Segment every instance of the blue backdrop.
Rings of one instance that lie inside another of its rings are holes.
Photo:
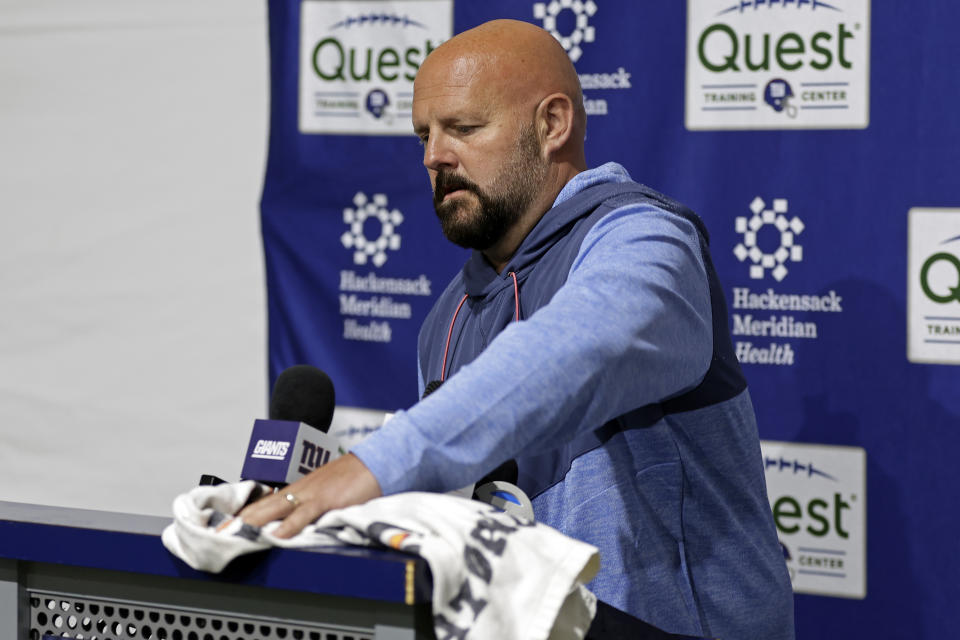
[[[416,337],[421,319],[467,255],[441,237],[418,144],[409,127],[410,80],[424,54],[453,34],[495,17],[518,18],[546,27],[565,45],[581,76],[588,112],[587,163],[617,160],[638,180],[685,202],[701,215],[710,229],[714,259],[728,298],[735,343],[750,384],[764,441],[810,444],[813,448],[782,451],[767,473],[791,471],[795,489],[771,489],[771,499],[795,494],[802,514],[781,501],[778,524],[795,580],[798,637],[954,637],[960,619],[958,486],[951,465],[960,447],[960,122],[953,111],[960,102],[960,51],[955,34],[960,8],[944,0],[910,3],[861,0],[759,0],[621,1],[449,0],[273,0],[269,1],[272,103],[269,155],[262,202],[262,220],[268,282],[270,379],[294,363],[313,363],[332,375],[340,405],[393,410],[416,402]],[[816,457],[820,451],[865,453],[865,475],[833,457],[822,505],[804,483],[827,464]]]

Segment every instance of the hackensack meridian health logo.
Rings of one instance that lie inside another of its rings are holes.
[[[576,66],[584,100],[584,108],[588,116],[604,116],[610,113],[610,102],[599,92],[632,90],[631,73],[622,65],[613,70],[597,71],[593,69],[583,70],[585,60],[592,65],[609,62],[609,54],[602,57],[584,55],[597,41],[600,33],[594,23],[596,17],[601,10],[597,0],[551,0],[532,3],[532,13],[537,22],[558,41]],[[630,96],[619,94],[625,98]]]
[[[367,135],[413,135],[411,120],[413,81],[423,59],[434,49],[453,35],[453,0],[405,0],[401,2],[386,0],[304,0],[300,3],[301,17],[299,88],[299,132],[304,133]]]
[[[567,52],[571,60],[575,63],[579,60],[583,52],[580,45],[593,42],[595,38],[595,28],[588,23],[590,19],[597,11],[597,4],[592,0],[553,0],[549,2],[538,2],[533,5],[533,11],[534,17],[541,21],[543,28],[554,36]],[[568,14],[571,19],[570,23],[565,30],[562,23],[564,13]]]
[[[867,128],[869,121],[870,0],[688,0],[685,123],[690,130],[743,129]]]
[[[781,287],[794,263],[803,262],[804,252],[798,238],[806,228],[799,216],[789,213],[789,203],[787,198],[773,198],[769,207],[763,197],[757,196],[749,204],[751,216],[738,216],[735,220],[736,231],[742,237],[732,251],[740,261],[750,266],[741,274],[757,285],[733,286],[731,299],[731,331],[735,339],[734,348],[739,361],[745,364],[791,366],[795,364],[800,343],[817,340],[821,337],[820,320],[815,319],[822,314],[842,313],[843,297],[834,290],[814,293],[799,293],[789,287]],[[773,284],[763,286],[763,281]]]
[[[365,265],[369,262],[380,268],[387,260],[387,250],[396,251],[400,249],[401,237],[395,229],[403,222],[403,214],[397,209],[388,209],[388,200],[386,195],[377,193],[370,198],[362,192],[358,192],[353,199],[354,206],[343,209],[343,221],[350,228],[341,235],[341,242],[345,248],[353,250],[353,262],[357,265]],[[368,220],[375,220],[379,231],[378,235],[371,240],[367,235]]]
[[[387,261],[391,252],[401,249],[401,237],[397,230],[404,220],[403,212],[389,206],[388,197],[382,193],[367,194],[359,190],[352,199],[352,206],[343,208],[343,219],[346,229],[340,237],[341,245],[351,253],[354,268],[340,270],[339,295],[339,312],[343,319],[343,338],[347,340],[386,343],[391,343],[395,322],[410,322],[413,315],[411,302],[418,297],[432,296],[431,282],[424,273],[415,278],[381,276],[371,268],[381,268]]]
[[[936,209],[914,208],[909,211],[908,232],[908,359],[914,363],[960,364],[960,209]]]
[[[762,279],[767,271],[778,282],[783,280],[788,272],[786,265],[787,261],[800,262],[803,258],[802,246],[796,243],[795,238],[803,232],[805,226],[798,216],[787,218],[788,200],[783,198],[774,199],[772,208],[767,208],[763,199],[758,196],[750,203],[751,217],[737,217],[735,221],[736,230],[742,237],[742,241],[735,247],[734,253],[740,262],[751,261],[750,275],[751,279]],[[771,234],[779,238],[779,243],[776,248],[765,251],[761,247],[760,236],[769,225]]]

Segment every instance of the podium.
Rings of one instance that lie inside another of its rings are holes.
[[[78,640],[434,640],[431,609],[432,579],[425,560],[390,550],[332,547],[293,550],[276,548],[237,558],[219,575],[194,570],[164,549],[159,537],[169,518],[45,506],[0,501],[0,640],[43,640],[66,637]],[[704,640],[669,634],[599,602],[597,617],[587,639]]]
[[[425,561],[399,552],[359,548],[273,549],[236,559],[223,573],[214,575],[193,570],[162,547],[159,534],[171,519],[7,502],[0,502],[0,640],[41,639],[49,637],[67,637],[85,640],[417,640],[434,638],[430,608],[431,578]]]

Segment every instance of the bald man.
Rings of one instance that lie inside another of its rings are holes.
[[[296,500],[273,496],[250,507],[241,515],[253,525],[284,517],[279,535],[292,535],[327,510],[407,490],[449,491],[472,483],[509,459],[516,459],[519,486],[531,497],[537,519],[601,549],[602,569],[590,587],[601,600],[670,632],[733,639],[792,639],[792,592],[767,501],[756,424],[746,385],[730,342],[724,298],[708,253],[706,233],[699,219],[681,204],[633,182],[622,167],[611,162],[588,171],[584,156],[585,113],[576,72],[562,48],[547,32],[526,23],[498,20],[465,32],[438,47],[424,62],[414,84],[413,125],[424,147],[423,161],[433,186],[435,209],[446,237],[475,252],[440,297],[425,322],[419,338],[420,383],[442,383],[438,390],[388,423],[347,455],[287,487]]]

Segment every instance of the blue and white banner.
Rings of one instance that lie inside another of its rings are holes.
[[[436,222],[428,178],[420,160],[421,151],[410,122],[413,77],[426,54],[453,34],[453,0],[361,1],[312,0],[270,3],[273,95],[270,150],[262,207],[268,285],[270,380],[292,363],[311,363],[328,372],[335,384],[338,405],[384,409],[404,408],[416,401],[416,337],[422,320],[436,296],[464,259],[464,252],[445,241]]]
[[[798,637],[950,637],[958,623],[960,555],[956,537],[960,485],[950,472],[960,439],[960,170],[960,83],[954,66],[960,52],[953,30],[960,8],[943,0],[920,3],[880,3],[867,0],[706,0],[629,2],[625,0],[408,0],[271,0],[272,108],[270,152],[262,209],[268,281],[271,379],[292,363],[311,363],[331,373],[341,405],[393,411],[416,402],[415,338],[424,314],[467,256],[441,237],[419,148],[408,127],[412,75],[428,51],[458,32],[493,18],[514,18],[540,25],[558,37],[580,74],[588,114],[587,163],[621,162],[635,178],[690,205],[707,222],[715,264],[727,294],[730,328],[751,389],[767,454],[772,506],[796,581]]]

